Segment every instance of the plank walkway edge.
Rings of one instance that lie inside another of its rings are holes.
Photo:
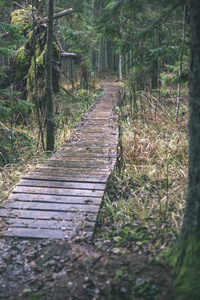
[[[115,82],[118,77],[111,75],[106,75],[106,79],[99,84],[105,89],[103,93],[87,111],[84,116],[80,119],[78,125],[69,141],[63,143],[62,147],[46,161],[42,164],[37,165],[34,170],[25,175],[14,189],[7,201],[0,208],[0,218],[1,224],[0,237],[40,238],[63,239],[70,239],[78,235],[84,238],[92,238],[107,181],[116,164],[119,131],[118,128],[118,117],[114,108],[118,103],[118,95],[120,88]]]

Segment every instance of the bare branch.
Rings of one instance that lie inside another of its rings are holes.
[[[62,86],[60,86],[62,90],[64,90],[68,95],[74,99],[76,98],[66,89]]]
[[[71,8],[64,10],[58,13],[54,14],[53,20],[54,18],[54,20],[69,14],[74,12],[75,11]],[[42,22],[47,22],[48,21],[48,17],[46,17],[40,20]]]
[[[18,7],[24,9],[25,7],[21,5],[16,2],[13,2],[13,5]]]

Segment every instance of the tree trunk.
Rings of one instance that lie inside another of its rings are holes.
[[[52,80],[52,60],[53,38],[53,24],[54,4],[54,0],[49,0],[48,3],[48,20],[47,41],[47,45],[45,61],[46,81],[45,98],[46,96],[47,110],[46,114],[47,120],[47,127],[46,146],[46,150],[49,151],[53,151],[54,149],[54,116],[53,101]]]
[[[123,79],[122,74],[122,59],[121,50],[119,53],[119,80],[122,80]],[[123,32],[121,19],[122,15],[122,11],[120,14],[120,31],[121,37]]]
[[[100,72],[102,69],[102,40],[100,37],[99,45],[98,60],[98,71]]]
[[[190,114],[189,121],[189,176],[187,198],[187,204],[184,219],[182,231],[191,231],[195,229],[200,229],[200,161],[199,157],[200,153],[200,90],[200,34],[199,36],[200,28],[200,0],[192,0],[191,27],[191,51],[190,74],[190,86],[189,109]]]
[[[185,41],[185,35],[186,19],[186,6],[184,3],[184,7],[183,24],[182,38],[181,49],[180,59],[179,68],[179,76],[180,78],[182,74],[183,60],[183,49]],[[179,112],[180,106],[181,90],[181,83],[179,83],[178,86],[177,92],[177,96],[176,113],[176,122],[178,119]]]
[[[120,52],[119,55],[119,80],[122,80],[123,79],[122,74],[122,56]]]
[[[33,27],[33,46],[34,52],[33,56],[34,62],[34,79],[35,89],[36,107],[37,114],[39,129],[39,136],[41,137],[42,149],[45,150],[44,141],[44,137],[43,130],[41,113],[39,96],[38,91],[38,86],[37,73],[37,69],[36,64],[37,66],[36,59],[36,44],[35,27],[35,21],[34,8],[35,4],[33,0],[31,3],[32,5],[32,9]]]
[[[200,259],[199,260],[200,253],[200,161],[199,157],[200,153],[200,33],[200,0],[191,0],[191,49],[190,72],[190,85],[189,108],[189,172],[187,196],[186,207],[181,233],[177,242],[168,251],[168,259],[173,268],[173,271],[176,277],[175,283],[175,287],[178,294],[177,300],[200,299],[200,288],[199,281]]]

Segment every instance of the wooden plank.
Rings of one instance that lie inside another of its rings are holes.
[[[95,161],[102,162],[108,161],[110,158],[110,156],[108,156],[100,154],[95,154],[86,152],[86,153],[62,152],[64,153],[57,153],[49,158],[49,160],[60,160],[62,159],[68,161],[77,161],[77,159],[82,159],[86,161],[91,161],[91,162]]]
[[[83,168],[73,167],[75,168],[71,167],[69,170],[67,167],[53,166],[47,165],[43,164],[45,165],[38,165],[35,169],[35,171],[41,171],[43,172],[44,170],[48,172],[48,171],[53,172],[51,171],[60,172],[60,171],[66,174],[76,174],[78,175],[82,173],[83,171],[86,175],[89,174],[95,174],[97,173],[101,175],[110,173],[110,172],[112,169],[112,165],[109,165],[109,167],[103,169],[99,167],[97,168],[93,168],[91,165],[91,168],[87,167]]]
[[[66,148],[60,148],[62,149],[57,152],[58,155],[67,156],[71,157],[74,153],[74,157],[78,156],[80,157],[86,155],[90,155],[90,154],[94,156],[99,155],[105,155],[106,159],[108,156],[108,158],[112,155],[116,155],[116,151],[117,147],[116,147],[112,149],[102,149],[98,151],[93,151],[93,149],[88,147],[87,149],[83,150],[83,149],[78,147],[73,149],[73,151],[69,150],[66,146]]]
[[[96,159],[100,161],[103,160],[108,160],[111,156],[114,157],[112,158],[117,157],[116,152],[116,150],[114,150],[112,155],[106,155],[107,154],[106,152],[102,153],[98,153],[80,152],[80,153],[72,151],[65,151],[64,149],[58,151],[48,159],[50,160],[56,158],[61,158],[73,160],[77,160],[77,158],[82,159],[88,160],[92,160]]]
[[[70,212],[80,212],[78,211],[85,212],[98,212],[99,208],[99,206],[90,204],[91,205],[85,204],[72,204],[48,203],[40,202],[38,203],[30,201],[17,201],[13,202],[9,202],[5,203],[3,207],[5,208],[9,208],[22,210],[26,210],[51,211]]]
[[[21,219],[13,219],[7,218],[3,221],[6,222],[6,226],[8,227],[12,227],[29,228],[51,229],[68,230],[66,231],[75,229],[74,228],[73,224],[69,221],[65,221],[47,220],[39,220]],[[81,222],[80,223],[81,225]]]
[[[33,194],[23,194],[17,193],[15,194],[11,194],[8,199],[8,200],[23,201],[42,202],[64,203],[69,204],[85,204],[100,205],[101,203],[102,198],[83,197],[73,196],[60,196]]]
[[[81,155],[77,155],[75,156],[71,154],[73,153],[66,153],[61,154],[58,154],[50,159],[49,160],[49,161],[64,162],[73,163],[77,161],[78,160],[84,160],[85,162],[85,164],[96,162],[100,164],[109,164],[111,159],[114,158],[116,158],[116,155],[115,157],[109,156],[103,158],[93,157],[95,158],[91,157],[89,159],[89,154],[85,155],[86,156]]]
[[[111,152],[115,153],[116,151],[116,145],[112,146],[98,147],[98,145],[89,145],[85,143],[81,148],[80,144],[74,145],[69,147],[69,146],[64,144],[63,147],[56,153],[62,153],[64,149],[64,151],[70,153],[68,152],[75,153],[84,153],[86,154],[92,152],[92,154],[105,154],[109,152]]]
[[[25,228],[31,228],[50,229],[58,229],[64,231],[69,231],[74,230],[75,227],[74,226],[72,222],[68,221],[45,220],[40,220],[20,219],[13,219],[7,218],[3,220],[6,222],[6,227],[8,228],[12,227]],[[78,231],[79,228],[84,228],[84,230],[93,230],[95,226],[95,222],[85,222],[81,221],[78,223],[77,221],[76,226]]]
[[[26,219],[33,219],[48,220],[52,219],[57,220],[62,220],[71,221],[74,225],[81,220],[83,220],[95,222],[97,217],[97,213],[78,212],[80,213],[74,212],[65,212],[45,211],[36,211],[32,210],[30,211],[26,210],[8,209],[2,209],[4,208],[0,209],[0,217],[3,218],[9,218],[7,217]]]
[[[96,170],[107,171],[107,170],[112,162],[112,160],[109,161],[105,163],[86,163],[88,162],[78,164],[78,163],[73,161],[71,162],[63,162],[59,160],[57,161],[47,161],[43,164],[40,164],[36,166],[36,169],[41,168],[49,167],[50,168],[54,167],[52,168],[68,169],[69,172],[74,170],[75,169],[83,171],[89,171]]]
[[[22,179],[18,184],[18,186],[29,186],[42,187],[61,188],[75,189],[94,190],[104,190],[106,185],[101,183],[93,183],[69,182],[50,181],[44,180]]]
[[[69,239],[77,235],[77,233],[73,231],[67,231],[67,232],[60,230],[54,230],[42,229],[22,228],[13,228],[8,231],[0,232],[0,235],[3,236],[11,236],[15,237],[15,236],[19,237],[38,238],[45,238],[64,239]],[[86,231],[84,234],[85,237],[91,237],[93,233],[93,231]]]
[[[80,143],[80,141],[78,142],[69,143],[65,143],[61,146],[64,147],[68,147],[69,149],[72,148],[78,147],[82,149],[92,148],[94,150],[99,151],[107,149],[111,149],[113,148],[114,150],[114,146],[112,144],[108,143],[103,143],[99,144],[98,142],[89,144],[88,145],[87,141],[85,141],[82,143]]]
[[[106,168],[108,164],[108,162],[99,162],[95,160],[94,159],[93,163],[90,161],[79,161],[81,162],[75,161],[68,161],[63,159],[63,161],[57,160],[50,160],[46,161],[43,165],[50,166],[57,166],[65,168],[79,168],[83,169],[92,168],[92,169],[99,168],[99,167]]]
[[[106,183],[107,181],[108,175],[103,175],[97,176],[97,175],[93,177],[88,175],[82,174],[76,176],[70,175],[72,176],[65,174],[67,173],[62,174],[62,173],[57,174],[59,173],[53,174],[55,173],[48,174],[45,172],[34,172],[34,170],[25,175],[24,174],[23,179],[33,179],[52,180],[72,182],[82,182],[97,183]]]
[[[90,190],[72,189],[67,189],[61,188],[63,189],[49,188],[32,187],[20,186],[16,186],[18,187],[14,188],[13,193],[23,193],[40,194],[44,194],[49,195],[47,194],[53,195],[78,196],[97,197],[102,197],[104,193],[104,191],[98,190]]]
[[[80,170],[75,169],[71,170],[69,170],[66,168],[51,168],[46,167],[42,168],[36,168],[34,169],[34,173],[50,175],[54,175],[58,177],[61,176],[65,176],[63,177],[70,176],[70,178],[77,176],[77,178],[91,178],[91,177],[96,175],[97,173],[99,176],[103,176],[100,178],[105,178],[109,176],[111,174],[108,172],[96,172],[99,170],[84,170],[84,172]]]

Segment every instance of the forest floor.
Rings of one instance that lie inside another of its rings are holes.
[[[51,300],[99,299],[103,300],[140,299],[158,300],[165,299],[177,299],[172,288],[173,280],[170,275],[170,271],[160,260],[155,254],[148,253],[144,253],[142,248],[138,247],[130,251],[129,247],[125,248],[117,248],[115,242],[109,241],[102,238],[97,238],[98,228],[97,232],[92,241],[88,241],[77,237],[71,242],[60,240],[28,240],[12,238],[0,238],[0,271],[1,275],[0,284],[0,299],[27,299],[34,300],[38,299],[43,300],[47,299]]]
[[[116,178],[119,171],[117,166],[114,174],[110,176],[102,207],[102,211],[99,216],[94,237],[90,240],[77,236],[71,241],[63,240],[25,239],[5,237],[0,239],[0,299],[55,300],[91,300],[164,300],[177,298],[173,288],[173,279],[168,268],[158,254],[174,239],[174,230],[167,219],[169,210],[161,210],[163,204],[166,197],[161,201],[159,210],[157,198],[153,199],[155,192],[154,188],[150,199],[157,204],[152,208],[146,204],[149,199],[143,186],[155,186],[159,184],[159,190],[164,180],[159,173],[159,181],[154,178],[150,180],[150,175],[146,177],[137,172],[142,181],[125,178],[120,187]],[[137,145],[141,144],[144,149],[150,149],[153,156],[160,167],[159,172],[161,172],[163,168],[154,146],[157,145],[160,152],[160,142],[153,139],[162,136],[155,133],[152,127],[146,131],[145,127],[140,132],[140,142],[136,141],[137,137],[134,133],[134,140]],[[140,151],[138,166],[134,164],[133,169],[141,168],[151,156],[144,151],[144,158],[142,158],[142,152]],[[170,141],[168,136],[169,159],[174,162],[170,155],[177,151],[179,156],[180,140],[178,140],[175,150],[170,147]],[[152,136],[152,147],[145,146],[147,139],[143,137],[143,133]],[[126,156],[133,153],[130,142],[124,149]],[[142,197],[141,204],[145,204],[145,210],[141,210],[139,217],[139,205],[140,197]],[[167,195],[171,196],[173,200],[171,204],[175,205],[175,193],[170,194],[167,187]],[[137,122],[134,126],[142,127],[144,122]],[[131,206],[134,198],[138,201],[136,206]],[[124,206],[121,211],[117,209],[119,204]],[[177,202],[180,206],[180,197],[177,193]],[[164,185],[162,192],[165,197],[166,190]],[[161,132],[158,121],[155,126]],[[180,219],[178,213],[175,221]],[[172,174],[176,173],[171,166]],[[152,167],[148,161],[148,168]],[[127,182],[131,183],[129,188]],[[178,173],[177,177],[182,178]],[[135,192],[133,196],[132,188]],[[175,139],[173,135],[173,143]]]

